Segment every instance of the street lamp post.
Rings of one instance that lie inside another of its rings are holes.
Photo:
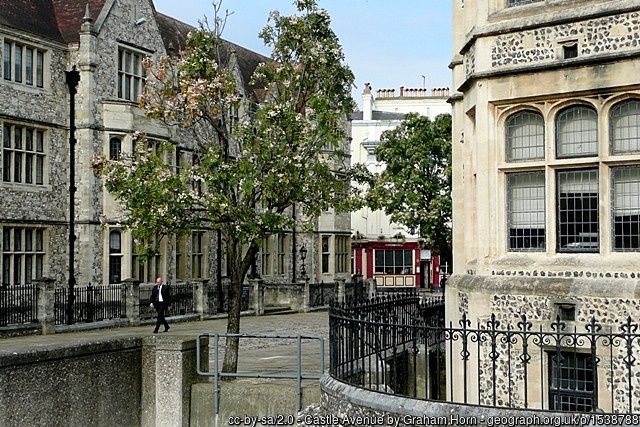
[[[306,278],[305,260],[306,258],[307,252],[307,248],[306,250],[305,246],[302,246],[299,251],[301,260],[302,260],[301,276]]]
[[[71,71],[65,71],[66,79],[66,84],[68,85],[70,97],[70,128],[69,133],[70,155],[69,201],[69,249],[68,296],[66,314],[67,325],[71,325],[74,321],[74,305],[75,297],[74,288],[75,282],[74,261],[74,245],[76,237],[74,233],[75,223],[74,219],[75,215],[75,193],[76,189],[75,184],[75,146],[76,142],[75,135],[76,126],[75,125],[75,95],[77,92],[77,86],[80,80],[80,74],[75,65]]]

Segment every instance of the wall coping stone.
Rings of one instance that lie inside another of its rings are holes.
[[[581,415],[581,413],[556,412],[536,409],[527,409],[523,410],[500,407],[489,407],[476,405],[414,399],[377,392],[349,385],[335,379],[326,372],[320,380],[321,391],[323,395],[321,407],[327,401],[331,403],[332,399],[345,403],[345,407],[337,408],[320,408],[328,414],[342,413],[340,417],[357,414],[359,408],[372,411],[378,415],[399,417],[400,421],[406,416],[420,418],[424,416],[433,417],[444,417],[448,419],[452,416],[464,418],[476,417],[480,424],[491,417],[518,417],[523,420],[527,417],[545,417],[552,418],[562,421],[573,415]],[[354,414],[347,413],[354,410]],[[402,421],[399,425],[405,425]],[[571,425],[563,423],[560,425]]]
[[[11,366],[33,364],[34,362],[41,363],[47,361],[77,357],[89,354],[113,352],[132,349],[138,349],[142,347],[142,342],[141,338],[131,337],[127,338],[117,337],[110,339],[102,339],[98,341],[80,342],[59,342],[44,344],[36,348],[30,348],[20,353],[0,351],[0,367],[7,367]]]

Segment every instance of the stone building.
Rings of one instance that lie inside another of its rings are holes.
[[[440,277],[439,270],[439,257],[427,250],[422,251],[418,243],[419,236],[399,224],[393,223],[383,211],[372,211],[366,207],[351,213],[351,218],[354,273],[362,274],[365,279],[375,279],[378,287],[423,287],[438,286]],[[365,164],[371,173],[381,173],[384,169],[385,165],[376,159],[375,150],[380,143],[380,138],[383,132],[393,129],[400,125],[408,113],[417,113],[433,120],[438,114],[451,113],[451,106],[446,102],[449,95],[449,89],[411,89],[400,87],[398,93],[393,89],[378,89],[373,94],[370,83],[365,83],[362,97],[364,110],[351,114],[351,147],[352,163]]]
[[[153,141],[171,141],[177,148],[166,161],[178,168],[191,161],[188,144],[177,131],[146,118],[136,103],[146,81],[141,61],[146,57],[154,59],[179,52],[192,27],[156,11],[152,0],[58,0],[30,1],[0,0],[0,36],[3,41],[3,79],[0,83],[0,120],[3,132],[0,191],[0,213],[2,286],[27,284],[39,276],[53,277],[59,285],[68,282],[69,166],[69,91],[64,73],[76,67],[80,75],[76,98],[75,227],[75,274],[78,285],[118,283],[129,277],[152,283],[158,275],[171,282],[208,278],[220,282],[225,273],[216,234],[206,230],[196,231],[185,238],[166,237],[158,242],[160,250],[157,256],[142,263],[128,231],[122,228],[123,217],[112,196],[104,190],[102,182],[90,169],[90,158],[96,154],[114,155],[132,150],[132,131],[142,131]],[[243,114],[252,102],[258,101],[260,88],[249,86],[254,68],[266,57],[226,41],[227,49],[221,62],[234,71],[244,102],[237,114]],[[333,239],[333,230],[342,227],[348,237],[349,223],[329,214],[318,222],[319,230]],[[290,246],[280,259],[284,263],[299,262],[296,246]],[[309,240],[310,254],[321,259],[322,255],[310,249],[320,245],[315,237]],[[308,271],[317,264],[307,259]]]
[[[629,315],[637,325],[640,306],[640,88],[638,78],[640,63],[640,5],[637,1],[557,0],[454,0],[453,114],[453,225],[454,273],[446,291],[447,317],[456,325],[464,313],[474,326],[494,314],[503,327],[514,325],[524,313],[534,328],[548,328],[556,318],[581,332],[592,317],[605,328],[617,330]],[[569,370],[550,370],[558,360],[550,356],[531,361],[543,376],[542,387],[529,393],[548,395],[549,409],[596,410],[597,395],[612,394],[607,385],[615,376],[605,376],[606,366],[593,369],[598,363],[579,342],[571,353],[563,354]],[[573,374],[585,380],[586,388],[569,390],[565,396],[557,385]],[[617,398],[599,404],[604,411],[615,411]],[[638,390],[637,378],[632,386]]]

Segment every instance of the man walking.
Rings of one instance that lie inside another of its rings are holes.
[[[165,308],[170,311],[171,309],[171,297],[170,286],[163,284],[161,277],[158,277],[156,281],[156,286],[153,287],[150,300],[150,306],[156,308],[157,316],[156,326],[152,333],[157,333],[161,324],[164,326],[164,332],[167,332],[170,328],[165,318]]]

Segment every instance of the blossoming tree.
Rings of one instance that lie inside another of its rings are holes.
[[[220,37],[218,17],[213,30],[203,27],[190,33],[185,50],[176,57],[164,58],[155,64],[147,63],[147,83],[140,104],[149,117],[180,128],[184,139],[190,141],[195,162],[176,171],[163,160],[163,153],[174,148],[171,142],[152,147],[145,143],[145,134],[134,134],[136,153],[113,160],[101,155],[93,159],[93,170],[104,177],[106,187],[121,204],[128,216],[128,226],[137,242],[146,242],[156,235],[187,234],[190,230],[207,227],[220,231],[230,279],[228,333],[239,333],[242,285],[259,252],[264,235],[294,229],[309,229],[312,220],[328,209],[345,210],[351,201],[345,173],[348,168],[346,124],[347,114],[354,109],[350,94],[354,75],[344,63],[344,56],[337,37],[331,29],[329,15],[317,6],[316,0],[296,0],[297,15],[285,16],[273,11],[260,36],[272,50],[270,60],[258,66],[253,75],[253,83],[263,88],[263,99],[256,105],[249,105],[232,72],[221,63],[225,45]],[[237,372],[238,340],[228,339],[223,366],[224,372]],[[246,111],[236,122],[229,111]],[[289,211],[294,205],[301,214],[294,218]],[[220,3],[213,2],[217,16]]]

